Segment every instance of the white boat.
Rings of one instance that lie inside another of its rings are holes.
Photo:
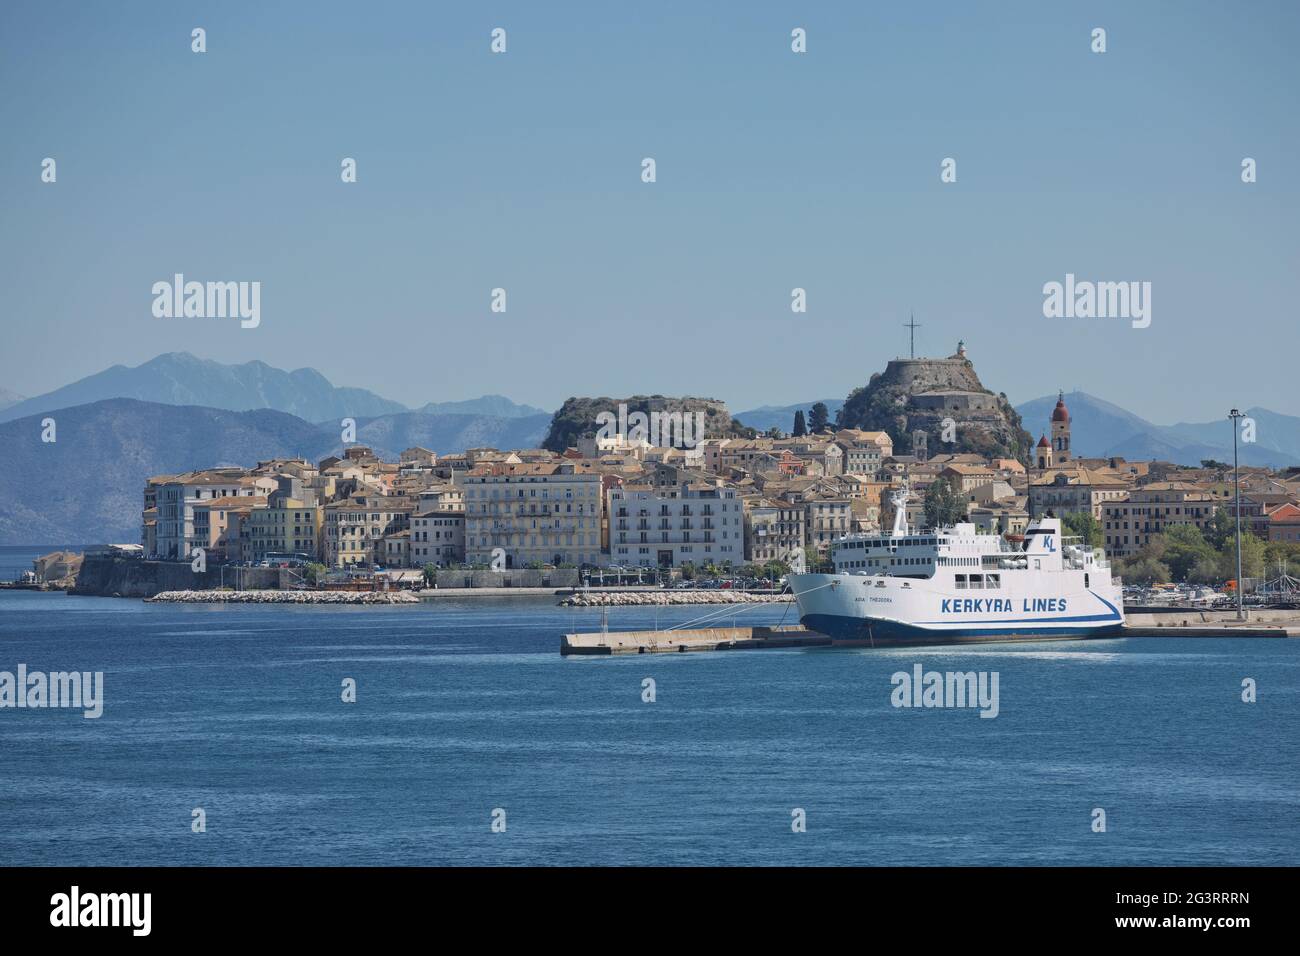
[[[830,549],[835,573],[800,573],[789,576],[804,626],[830,636],[835,644],[871,645],[930,644],[1099,637],[1118,634],[1124,625],[1122,586],[1113,576],[1102,549],[1085,546],[1079,539],[1062,537],[1060,521],[1049,514],[1029,525],[1022,543],[1013,543],[995,535],[977,533],[974,524],[962,523],[932,531],[911,531],[906,518],[907,484],[892,495],[896,518],[891,533],[855,534],[837,540]]]

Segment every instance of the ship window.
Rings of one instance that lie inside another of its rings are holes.
[[[1090,575],[1085,572],[1085,578],[1084,585],[1086,590],[1089,586]]]
[[[969,587],[972,589],[984,589],[984,582],[983,575],[977,574],[972,574],[969,578]]]
[[[955,585],[956,589],[967,589],[967,575],[963,574],[959,574],[955,576]]]
[[[986,576],[986,587],[992,589],[1000,589],[1000,574],[990,574]]]

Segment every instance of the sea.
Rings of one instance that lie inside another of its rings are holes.
[[[717,608],[576,610],[559,607],[553,598],[474,598],[392,607],[168,605],[40,592],[0,592],[0,670],[103,672],[103,715],[91,720],[75,709],[0,709],[0,865],[944,865],[1297,865],[1300,861],[1300,644],[1298,640],[1149,638],[910,649],[804,649],[575,658],[559,655],[560,634],[574,630],[665,628],[688,623]],[[976,708],[896,708],[894,675],[922,669],[998,674],[998,716],[984,719]],[[718,624],[792,622],[780,607],[757,606],[722,615]],[[1257,690],[1255,703],[1242,700],[1247,678]]]

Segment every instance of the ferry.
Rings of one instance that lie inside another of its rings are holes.
[[[835,573],[793,573],[789,579],[803,626],[831,637],[833,644],[878,646],[1092,638],[1117,635],[1124,626],[1122,584],[1112,573],[1102,549],[1088,547],[1075,537],[1062,537],[1060,520],[1049,513],[1028,526],[1022,541],[1011,542],[998,535],[977,533],[974,524],[960,523],[933,531],[911,531],[906,520],[907,483],[890,497],[896,513],[891,533],[854,534],[838,539],[830,549]]]

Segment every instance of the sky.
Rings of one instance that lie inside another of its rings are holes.
[[[650,3],[435,3],[137,2],[118,4],[6,1],[0,7],[0,276],[4,294],[0,387],[34,396],[116,363],[135,365],[165,351],[320,370],[336,384],[364,387],[412,406],[494,393],[550,409],[571,395],[669,394],[719,397],[737,410],[845,395],[909,348],[904,322],[916,315],[918,355],[949,356],[963,339],[984,385],[1018,402],[1079,387],[1156,422],[1214,420],[1236,405],[1296,414],[1300,112],[1300,4],[1277,2]],[[261,282],[261,324],[243,329],[237,319],[154,317],[152,286],[178,272],[190,280]],[[1151,283],[1151,325],[1140,329],[1124,318],[1045,318],[1043,285],[1066,278]],[[343,158],[357,160],[357,182],[341,182]],[[806,289],[807,312],[791,312],[792,289]],[[490,51],[492,29],[506,30],[506,53]],[[807,31],[807,53],[790,50],[795,27]],[[56,159],[57,182],[40,181],[44,158]],[[1242,183],[1243,158],[1256,160],[1257,182]],[[191,51],[193,28],[206,30],[207,52]],[[956,160],[956,182],[940,182],[943,159]],[[491,311],[492,289],[506,289],[506,311]],[[641,181],[645,157],[656,160],[656,182]],[[1106,52],[1092,52],[1096,27],[1106,30]]]

